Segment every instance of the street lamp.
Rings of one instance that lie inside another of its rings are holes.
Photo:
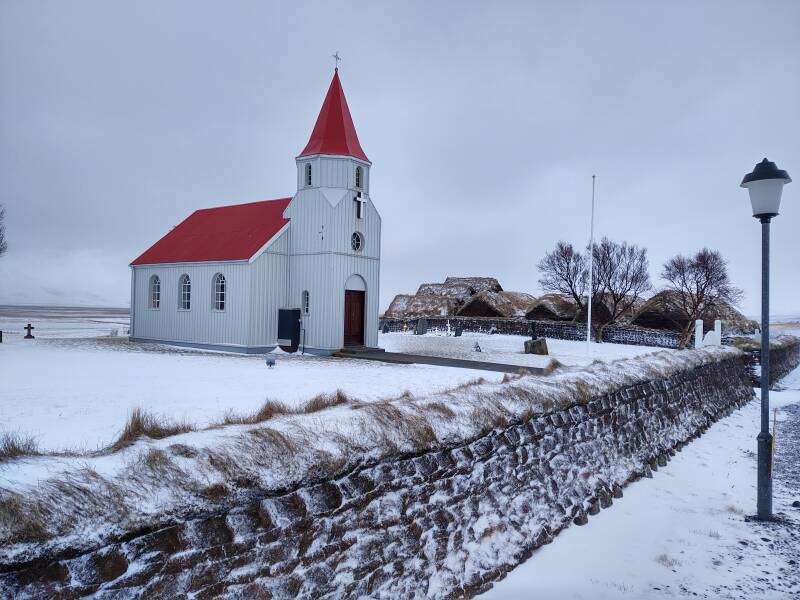
[[[786,171],[778,169],[775,163],[765,158],[754,169],[743,178],[741,186],[748,189],[754,217],[760,220],[762,227],[762,287],[761,320],[761,430],[757,438],[758,466],[757,516],[761,519],[770,519],[772,515],[772,457],[771,453],[772,439],[769,429],[769,263],[770,223],[772,218],[778,215],[783,187],[792,180]]]

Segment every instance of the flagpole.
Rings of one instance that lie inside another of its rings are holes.
[[[596,176],[592,174],[592,190],[591,211],[590,232],[589,255],[589,276],[588,299],[587,324],[587,352],[591,352],[591,335],[593,288],[593,247],[595,211],[595,184]]]

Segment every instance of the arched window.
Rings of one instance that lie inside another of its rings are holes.
[[[190,278],[187,274],[183,274],[180,278],[179,283],[179,308],[182,310],[190,310],[191,306],[191,283]]]
[[[363,172],[361,167],[357,165],[355,172],[355,187],[359,189],[361,189],[363,184],[362,182],[363,176]]]
[[[311,186],[312,184],[312,165],[308,162],[305,167],[305,185],[307,186]]]
[[[306,315],[310,314],[310,295],[307,290],[302,292],[302,312]]]
[[[155,309],[160,309],[160,278],[156,275],[152,275],[150,279],[150,308]]]
[[[224,275],[220,273],[217,273],[214,278],[214,309],[218,311],[225,311],[226,293],[226,281]]]

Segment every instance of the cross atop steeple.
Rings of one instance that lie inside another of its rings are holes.
[[[341,57],[338,54],[338,49],[332,56],[335,60],[335,70],[338,71],[339,62],[341,61]]]

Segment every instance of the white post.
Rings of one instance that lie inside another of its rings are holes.
[[[593,239],[594,229],[595,207],[595,184],[596,176],[592,175],[592,197],[591,210],[590,233],[589,256],[589,270],[588,299],[587,322],[587,351],[591,353],[591,334],[592,312],[593,278]]]
[[[700,348],[703,344],[703,328],[704,330],[703,320],[695,320],[695,348]]]

